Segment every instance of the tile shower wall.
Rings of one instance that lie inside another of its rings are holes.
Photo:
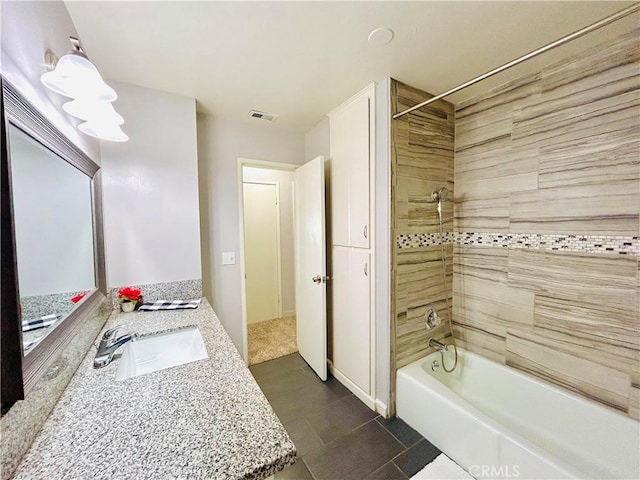
[[[431,191],[445,187],[453,193],[454,119],[454,107],[447,102],[440,101],[392,122],[391,195],[392,238],[396,240],[393,244],[391,264],[392,274],[392,362],[399,368],[427,354],[428,337],[442,338],[447,330],[440,327],[436,330],[428,333],[424,327],[424,317],[428,307],[433,306],[442,318],[446,319],[446,298],[451,299],[452,264],[448,263],[446,288],[443,287],[438,218],[436,204],[431,201]],[[391,112],[397,112],[430,98],[429,94],[392,80],[391,91]],[[453,246],[450,239],[453,229],[453,201],[444,202],[443,213],[446,255],[450,260]],[[390,385],[396,385],[393,377]]]
[[[467,349],[615,409],[636,419],[640,418],[640,318],[639,295],[640,132],[639,31],[505,85],[457,106],[456,114],[453,300],[455,335]]]

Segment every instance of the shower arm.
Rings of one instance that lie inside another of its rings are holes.
[[[405,110],[393,115],[392,119],[397,119],[407,114],[446,97],[483,80],[519,64],[523,62],[580,37],[640,10],[640,3],[637,3],[594,23],[520,57],[464,83],[443,93]]]

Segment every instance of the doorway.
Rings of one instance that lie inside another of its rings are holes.
[[[295,269],[293,247],[293,171],[270,168],[264,165],[241,164],[243,251],[245,328],[247,343],[247,364],[252,365],[297,352],[295,304]]]

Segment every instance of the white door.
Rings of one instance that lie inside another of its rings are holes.
[[[247,320],[249,324],[281,317],[280,304],[279,237],[278,193],[276,184],[243,183],[244,211],[244,226]]]
[[[294,177],[294,231],[296,270],[295,290],[297,323],[297,340],[299,353],[323,381],[327,379],[327,336],[326,313],[326,270],[324,157],[320,156],[295,170]]]

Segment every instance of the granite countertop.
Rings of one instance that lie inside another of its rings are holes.
[[[102,369],[92,369],[95,347],[90,349],[39,435],[15,472],[14,479],[172,479],[260,479],[265,478],[295,461],[295,447],[208,303],[204,298],[201,306],[194,310],[123,313],[112,313],[104,329],[124,322],[141,335],[196,325],[204,338],[209,355],[207,359],[120,381],[114,379],[119,359]]]

